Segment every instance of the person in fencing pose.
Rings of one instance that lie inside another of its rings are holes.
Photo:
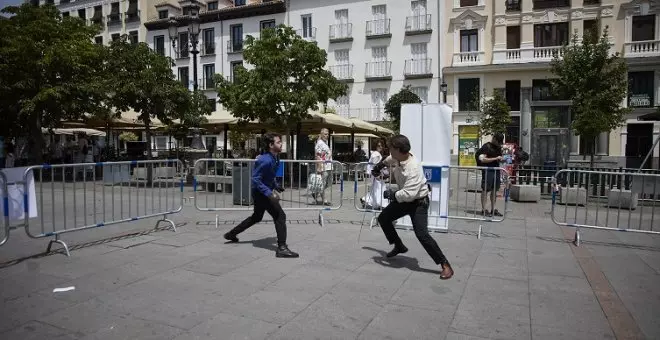
[[[232,242],[239,242],[237,235],[261,221],[266,210],[271,215],[274,221],[277,237],[278,246],[276,252],[276,257],[293,258],[299,257],[299,255],[289,249],[286,243],[287,233],[286,220],[286,216],[279,202],[280,198],[279,194],[285,190],[276,183],[276,174],[279,164],[278,155],[281,151],[282,146],[281,135],[273,133],[268,133],[262,136],[262,140],[268,151],[258,156],[256,160],[252,175],[252,193],[254,200],[254,213],[237,226],[225,234],[224,238]]]
[[[402,135],[398,135],[391,138],[388,144],[390,151],[390,156],[385,159],[374,167],[371,174],[377,177],[385,167],[393,167],[391,172],[400,190],[387,189],[384,193],[384,198],[389,199],[391,203],[379,214],[378,221],[387,239],[394,247],[386,256],[392,257],[408,251],[395,230],[393,222],[406,215],[410,216],[415,234],[419,241],[435,263],[441,266],[440,278],[444,280],[450,279],[455,274],[451,266],[435,240],[431,236],[428,231],[428,214],[430,187],[426,182],[421,163],[410,153],[411,146],[408,138]]]

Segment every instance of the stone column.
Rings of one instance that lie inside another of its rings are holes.
[[[531,154],[531,146],[532,124],[531,101],[532,89],[529,87],[522,87],[521,90],[521,98],[522,102],[521,109],[521,144],[524,150]]]
[[[607,132],[603,132],[598,135],[597,139],[596,148],[596,155],[599,156],[607,156],[609,152],[608,153],[609,139],[609,133]]]
[[[579,155],[579,141],[580,137],[576,135],[574,130],[570,128],[570,136],[569,134],[570,142],[570,147],[569,151],[571,156],[575,156]]]

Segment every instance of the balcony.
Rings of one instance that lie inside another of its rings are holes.
[[[230,54],[242,53],[243,49],[243,40],[238,41],[234,41],[230,40],[228,41],[227,42],[227,53]]]
[[[215,53],[215,45],[214,43],[210,43],[206,44],[202,43],[200,47],[201,47],[200,54],[203,56],[214,55]]]
[[[354,78],[353,65],[351,64],[345,64],[341,65],[337,65],[328,67],[330,71],[333,75],[338,81],[346,83],[350,83],[354,82]]]
[[[304,40],[314,42],[316,41],[316,37],[317,29],[316,27],[307,27],[309,28],[300,29],[296,30],[296,34],[297,34],[303,38]]]
[[[656,57],[660,56],[660,40],[651,40],[647,41],[628,42],[624,44],[624,56],[628,58],[643,57]]]
[[[346,24],[340,24],[330,25],[329,32],[329,41],[332,43],[347,42],[353,40],[352,33],[352,26],[351,22]]]
[[[140,21],[140,10],[135,11],[129,12],[127,11],[125,14],[126,19],[125,20],[127,23],[130,22]]]
[[[562,56],[562,46],[554,46],[552,47],[538,47],[518,49],[497,50],[493,51],[493,64],[506,64],[519,63],[542,62],[550,62],[556,54],[557,55]]]
[[[390,19],[383,19],[379,20],[366,21],[366,39],[391,38],[392,35],[390,29]]]
[[[98,25],[103,26],[104,24],[104,18],[100,17],[96,17],[96,18],[87,19],[89,20],[89,24],[94,25]]]
[[[120,24],[122,19],[122,14],[120,13],[113,13],[115,14],[111,14],[107,15],[107,24],[108,26],[118,24]]]
[[[571,7],[571,1],[569,0],[534,0],[533,3],[533,8],[534,10],[538,10],[554,8],[560,8]]]
[[[432,59],[411,59],[405,61],[404,74],[404,79],[414,79],[431,78],[433,77],[432,66]]]
[[[427,15],[410,16],[406,18],[405,35],[409,36],[411,35],[428,34],[432,32],[432,23],[430,14],[425,14]]]
[[[392,80],[391,71],[391,61],[379,61],[377,62],[367,62],[365,69],[365,81],[373,81],[388,80]]]
[[[521,10],[521,0],[507,0],[506,3],[506,12],[520,12]]]
[[[366,121],[383,121],[388,119],[387,115],[384,110],[384,105],[382,106],[376,106],[369,108],[355,108],[353,109],[345,107],[340,107],[336,109],[339,115],[345,118],[355,118]]]
[[[464,52],[454,53],[452,66],[462,66],[485,65],[485,52],[481,51],[472,51],[468,52]]]

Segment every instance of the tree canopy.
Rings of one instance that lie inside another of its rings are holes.
[[[491,135],[497,133],[506,133],[507,126],[511,124],[512,119],[510,113],[510,108],[501,91],[493,91],[493,97],[484,100],[480,104],[480,108],[481,116],[479,122],[479,132],[480,136]]]
[[[384,108],[385,112],[391,119],[392,127],[395,131],[399,131],[400,127],[401,108],[402,104],[411,103],[422,103],[421,99],[414,93],[410,89],[410,84],[402,88],[399,92],[390,97],[386,103]]]
[[[550,79],[553,91],[559,96],[571,100],[572,129],[579,135],[592,142],[590,153],[593,164],[593,142],[600,133],[610,131],[620,126],[625,122],[625,116],[630,110],[620,106],[626,97],[628,87],[626,62],[616,53],[610,53],[610,41],[607,26],[598,40],[596,36],[586,35],[584,40],[579,41],[577,34],[573,35],[571,44],[564,47],[560,56],[555,56],[551,64],[551,69],[556,78]]]
[[[258,120],[280,126],[289,126],[307,118],[309,110],[317,110],[330,99],[335,99],[345,94],[347,86],[339,81],[326,69],[327,53],[313,42],[308,42],[296,34],[291,27],[281,25],[274,29],[265,29],[261,31],[260,40],[248,35],[244,44],[243,57],[249,68],[238,66],[233,69],[233,79],[227,79],[221,75],[216,75],[216,86],[220,103],[236,117],[244,121]]]

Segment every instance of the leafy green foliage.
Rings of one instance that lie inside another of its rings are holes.
[[[491,135],[498,132],[502,133],[506,133],[506,127],[511,124],[512,119],[510,113],[510,108],[501,91],[493,91],[493,97],[486,99],[480,104],[481,117],[479,123],[479,132],[480,136]]]
[[[190,99],[187,106],[180,112],[176,113],[177,122],[173,121],[167,126],[167,133],[175,138],[175,139],[180,140],[188,136],[190,129],[199,128],[208,121],[206,117],[211,113],[213,109],[211,104],[209,103],[208,98],[202,91],[193,91],[190,95]]]
[[[0,133],[6,137],[29,136],[31,155],[37,158],[33,161],[40,162],[43,148],[42,128],[54,128],[59,126],[62,121],[81,119],[85,113],[95,114],[107,108],[103,104],[106,94],[103,83],[103,68],[98,66],[103,63],[103,47],[93,43],[92,39],[98,32],[98,27],[87,26],[83,20],[71,17],[62,18],[54,6],[34,6],[30,4],[24,4],[19,7],[6,7],[2,12],[14,15],[0,22],[0,93],[0,112],[4,121],[0,129]]]
[[[563,57],[556,56],[551,63],[551,69],[556,78],[550,80],[553,92],[560,96],[571,100],[572,127],[577,135],[583,136],[588,140],[594,141],[600,132],[608,132],[622,125],[629,110],[621,107],[621,102],[626,98],[628,86],[627,81],[627,67],[625,61],[617,54],[611,55],[608,31],[607,26],[599,40],[594,37],[584,39],[580,44],[577,34],[573,36],[571,44],[563,48]],[[590,152],[592,161],[594,152],[593,147]]]
[[[220,75],[215,75],[216,85],[221,104],[236,117],[244,121],[258,120],[274,124],[279,127],[290,126],[308,117],[308,110],[318,110],[319,105],[345,94],[347,86],[337,81],[331,73],[325,69],[328,54],[313,42],[309,42],[296,35],[292,28],[280,24],[276,29],[267,29],[262,31],[260,40],[248,35],[243,52],[244,61],[252,66],[249,70],[241,66],[235,67],[233,82]]]
[[[410,86],[408,85],[402,88],[399,92],[390,97],[386,104],[384,109],[386,114],[391,118],[392,126],[394,131],[399,131],[400,127],[401,108],[402,104],[411,103],[422,103],[421,99],[414,93],[410,90]]]

